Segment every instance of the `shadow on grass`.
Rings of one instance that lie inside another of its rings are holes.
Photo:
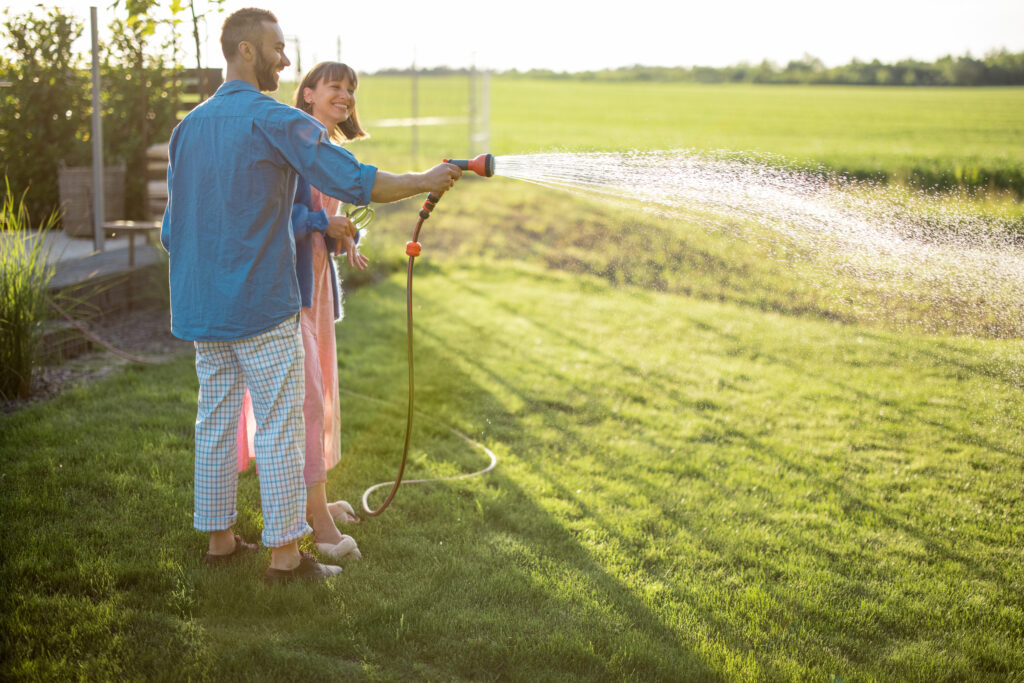
[[[132,368],[104,382],[68,393],[51,403],[4,418],[3,560],[5,677],[173,678],[179,676],[273,680],[317,677],[524,679],[562,678],[617,679],[623,678],[707,680],[717,678],[652,609],[590,557],[563,526],[534,504],[512,479],[500,471],[483,487],[501,498],[483,507],[471,534],[440,551],[431,542],[448,526],[437,514],[437,502],[475,508],[474,498],[459,487],[442,486],[426,492],[406,491],[386,518],[359,527],[368,559],[347,566],[344,577],[321,586],[264,587],[260,580],[267,553],[218,572],[202,565],[203,537],[190,529],[192,440],[187,427],[194,421],[195,381],[190,361],[154,368]],[[241,481],[238,531],[252,539],[259,530],[257,479],[249,473]],[[499,410],[484,390],[459,377],[457,382],[489,411]]]
[[[648,679],[708,680],[719,678],[686,643],[686,639],[656,608],[593,557],[574,532],[538,504],[508,475],[509,463],[499,463],[497,472],[465,484],[436,483],[427,488],[404,488],[392,508],[383,517],[359,528],[371,549],[378,543],[419,546],[410,555],[431,566],[436,555],[448,578],[434,577],[441,582],[435,600],[461,605],[449,625],[463,632],[453,640],[468,642],[477,661],[490,663],[473,669],[464,662],[453,670],[473,678],[495,675],[526,679],[531,671],[543,678],[562,674],[572,677],[615,679],[632,676]],[[429,332],[417,331],[421,352],[432,360],[420,364],[422,395],[438,395],[439,388],[455,387],[453,393],[440,392],[452,402],[471,402],[470,414],[495,416],[501,432],[524,434],[529,427],[509,417],[495,395],[456,367],[442,340]],[[436,505],[441,500],[450,516],[476,518],[472,536],[457,540],[445,534],[445,522],[438,526]],[[364,410],[362,434],[386,422],[395,427],[395,410],[373,405]],[[407,613],[397,606],[390,610],[376,608],[377,618],[372,624],[360,617],[368,630],[394,628]],[[422,427],[414,438],[414,450],[451,449],[451,439],[433,441]],[[376,463],[371,474],[349,472],[344,475],[376,482],[393,474],[389,467]],[[374,437],[357,437],[345,450],[358,452],[372,450]],[[389,386],[401,383],[401,367],[393,367],[389,378],[375,378],[375,384]],[[378,291],[382,297],[398,296],[400,287],[383,285]],[[408,626],[422,638],[434,629],[420,624]],[[420,411],[448,410],[452,407],[423,402]],[[533,463],[532,455],[505,454],[518,462]],[[456,562],[443,553],[460,553]],[[404,660],[416,654],[394,653]],[[429,543],[443,536],[436,549]],[[409,595],[412,604],[424,597]],[[397,441],[391,445],[397,459]]]

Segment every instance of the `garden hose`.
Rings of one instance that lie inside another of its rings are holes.
[[[444,193],[438,194],[430,193],[419,212],[419,218],[416,224],[411,241],[406,243],[406,252],[408,256],[406,296],[408,388],[408,395],[405,436],[399,469],[395,481],[376,484],[365,491],[362,498],[362,509],[370,517],[379,515],[390,505],[402,483],[408,456],[414,411],[414,357],[412,288],[413,282],[413,270],[415,259],[421,252],[421,246],[418,240],[424,221],[428,219]],[[497,459],[493,452],[464,434],[450,427],[446,427],[453,433],[468,443],[483,450],[491,459],[490,465],[484,469],[470,474],[442,478],[411,480],[405,483],[420,483],[461,479],[484,474],[496,467]],[[471,170],[484,177],[493,176],[494,158],[489,154],[483,154],[472,160],[443,160],[465,170]],[[371,510],[368,503],[368,497],[375,490],[390,484],[391,489],[382,504],[376,510]],[[365,398],[372,398],[349,392],[345,392]]]

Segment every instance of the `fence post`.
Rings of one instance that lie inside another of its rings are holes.
[[[476,154],[477,144],[477,134],[476,130],[477,116],[477,101],[478,95],[476,86],[477,72],[474,59],[469,71],[468,116],[468,131],[469,143],[467,153],[468,158],[473,158]]]
[[[411,69],[411,148],[412,164],[413,168],[419,168],[418,153],[418,73],[414,56]]]
[[[90,6],[91,28],[92,68],[92,158],[93,180],[93,228],[94,248],[98,251],[103,252],[105,238],[103,226],[105,219],[102,132],[100,86],[101,88],[99,57],[97,7]]]

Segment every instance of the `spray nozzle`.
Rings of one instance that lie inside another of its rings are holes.
[[[484,177],[489,177],[493,176],[494,170],[494,156],[489,153],[479,155],[475,158],[470,160],[464,159],[444,159],[444,163],[449,163],[455,165],[463,170],[470,170]],[[430,214],[443,194],[443,192],[440,194],[430,193],[427,198],[420,212],[421,221],[429,218]]]
[[[461,170],[469,170],[474,172],[483,177],[491,177],[494,173],[494,156],[489,153],[479,155],[475,158],[470,160],[462,159],[446,159],[445,162],[458,166]]]

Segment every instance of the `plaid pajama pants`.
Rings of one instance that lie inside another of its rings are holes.
[[[259,477],[264,523],[262,542],[269,547],[278,547],[303,538],[312,531],[306,522],[306,490],[303,475],[305,456],[305,437],[303,417],[304,385],[304,356],[298,315],[267,332],[245,340],[213,342],[196,342],[196,370],[200,385],[195,435],[194,528],[205,532],[229,529],[237,520],[237,483],[236,430],[245,387],[250,389],[257,426],[254,448]]]

